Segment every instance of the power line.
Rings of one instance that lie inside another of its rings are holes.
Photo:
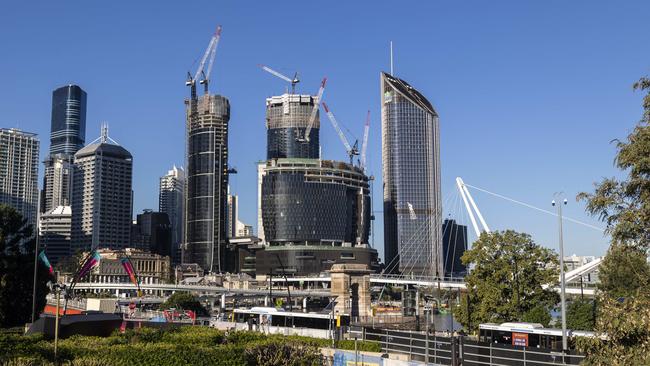
[[[556,213],[534,206],[530,204],[513,199],[481,188],[467,184],[465,182],[465,186],[472,188],[477,190],[494,196],[517,204],[551,215],[556,217],[558,216]],[[572,222],[603,232],[605,231],[605,229],[565,216],[563,216],[563,219]]]

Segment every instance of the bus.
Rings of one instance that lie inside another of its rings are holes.
[[[234,309],[233,314],[234,321],[240,323],[245,323],[253,318],[255,324],[259,325],[319,329],[330,329],[333,323],[337,326],[349,325],[349,316],[344,315],[338,317],[328,313],[291,312],[270,307],[254,307],[250,309]]]
[[[562,329],[544,328],[542,324],[536,323],[513,322],[501,323],[503,324],[489,323],[479,325],[479,341],[483,342],[492,343],[504,344],[516,346],[535,347],[560,351],[562,350]],[[594,337],[596,333],[588,331],[574,331],[567,329],[567,337],[579,336],[586,337]]]

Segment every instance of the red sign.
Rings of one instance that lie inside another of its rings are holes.
[[[524,346],[524,347],[528,346],[528,334],[526,333],[519,333],[513,332],[512,335],[512,345],[515,346]]]

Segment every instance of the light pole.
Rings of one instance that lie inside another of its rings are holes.
[[[562,210],[562,206],[567,204],[567,200],[563,198],[563,204],[556,204],[555,200],[551,201],[553,206],[557,206],[558,214],[559,231],[560,269],[561,300],[561,311],[562,333],[562,341],[563,351],[566,351],[568,348],[567,341],[566,318],[565,286],[564,254],[563,241]],[[557,193],[553,196],[558,197],[562,194]]]

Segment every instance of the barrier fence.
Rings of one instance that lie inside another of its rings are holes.
[[[465,336],[443,336],[414,331],[402,331],[364,327],[359,337],[365,340],[379,343],[383,353],[392,353],[408,355],[409,359],[438,365],[462,366],[530,366],[563,365],[579,365],[583,360],[585,356],[573,351],[569,351],[564,353],[542,348],[514,346],[494,343],[480,342]]]

